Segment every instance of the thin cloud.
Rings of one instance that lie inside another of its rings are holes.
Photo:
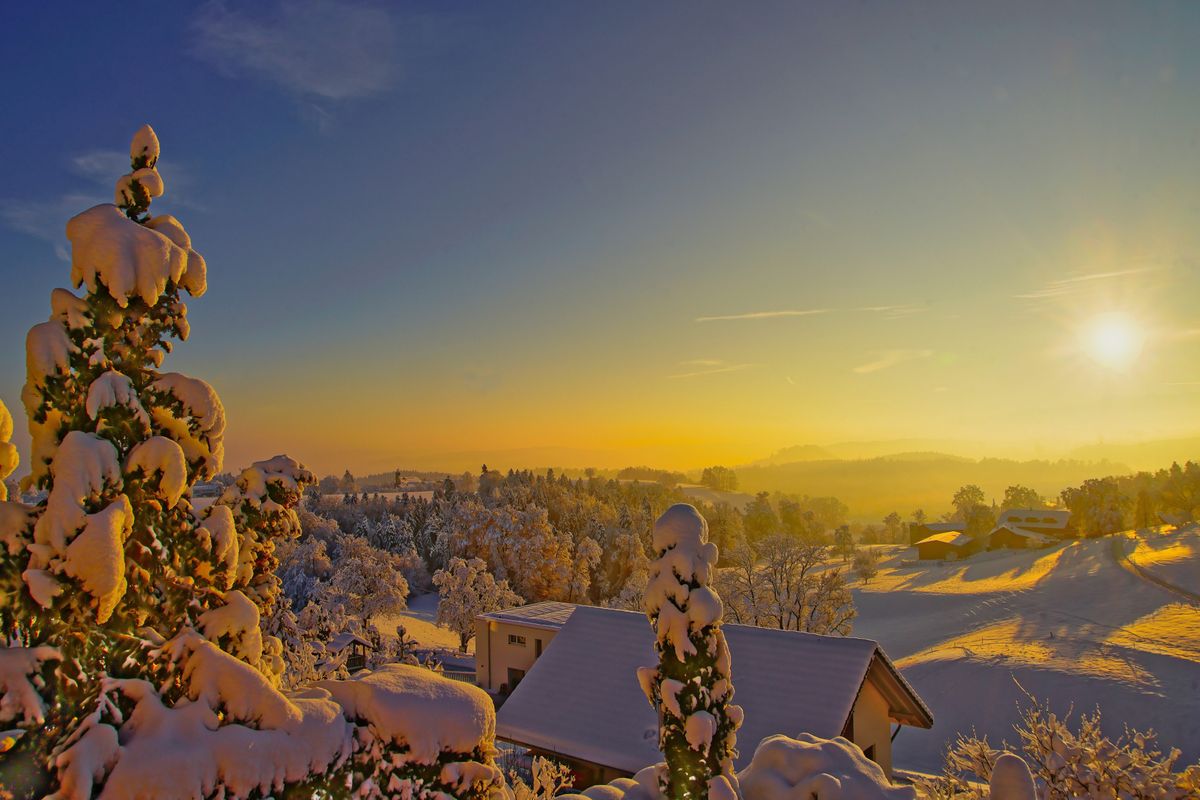
[[[749,320],[754,320],[787,317],[800,317],[828,313],[829,309],[812,309],[796,310],[784,310],[762,311],[723,315],[703,316],[695,318],[695,322],[700,323],[718,321]]]
[[[1191,328],[1186,328],[1169,331],[1158,334],[1155,338],[1167,343],[1172,343],[1192,340],[1200,337],[1200,328],[1195,327]]]
[[[881,351],[877,359],[855,367],[852,371],[858,374],[867,374],[879,371],[912,361],[930,358],[934,351],[929,349],[894,349]]]
[[[106,184],[115,184],[119,177],[130,171],[130,158],[127,152],[112,150],[93,150],[71,158],[70,163],[72,171],[78,175],[91,181]]]
[[[905,317],[925,312],[928,309],[924,306],[920,306],[911,304],[896,304],[894,305],[862,306],[856,309],[860,311],[878,314],[887,319],[893,319]]]
[[[309,0],[273,3],[267,13],[253,13],[231,8],[219,0],[205,5],[192,22],[198,38],[194,48],[195,55],[230,77],[249,77],[280,87],[298,97],[328,101],[339,101],[369,96],[387,90],[394,82],[397,37],[393,21],[386,7],[348,0]]]
[[[118,178],[130,170],[130,160],[127,152],[107,149],[97,149],[72,157],[69,162],[70,170],[78,176],[100,186],[109,187],[115,185]],[[191,171],[185,166],[168,158],[158,161],[156,168],[162,177],[166,191],[162,200],[157,201],[158,207],[171,207],[205,211],[205,207],[191,199],[193,186],[195,182]]]
[[[106,200],[91,195],[81,194],[66,194],[53,201],[30,201],[0,200],[0,222],[10,229],[50,243],[54,246],[55,255],[61,260],[69,262],[70,256],[65,235],[66,219]]]
[[[1169,268],[1161,265],[1154,265],[1127,269],[1078,275],[1051,281],[1044,287],[1028,292],[1014,295],[1017,299],[1038,300],[1073,294],[1082,291],[1095,282],[1160,271]]]
[[[706,359],[680,362],[680,366],[696,366],[703,362],[704,368],[668,375],[666,379],[686,379],[741,371],[753,367],[752,363],[731,364],[724,361]]]

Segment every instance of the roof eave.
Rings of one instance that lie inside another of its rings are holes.
[[[927,729],[932,728],[934,721],[933,713],[883,651],[877,647],[867,672],[869,677],[874,666],[879,663],[883,668],[881,673],[890,679],[885,686],[877,686],[889,703],[889,713],[900,723]]]

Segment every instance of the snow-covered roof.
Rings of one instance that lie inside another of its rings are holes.
[[[546,601],[501,610],[480,615],[480,619],[523,624],[535,627],[558,629],[564,626],[577,606],[570,603]]]
[[[631,772],[662,760],[657,741],[657,717],[638,684],[636,668],[654,663],[653,632],[644,614],[587,606],[578,606],[564,627],[497,712],[498,737],[553,753]],[[745,709],[745,723],[738,733],[741,755],[736,762],[739,767],[746,765],[759,741],[770,734],[810,732],[823,738],[841,735],[863,683],[868,677],[890,703],[892,716],[914,726],[931,727],[932,714],[875,643],[864,639],[825,636],[737,625],[723,626],[731,654],[735,701]]]
[[[1070,518],[1069,510],[1047,509],[1009,509],[1000,514],[998,522],[1002,524],[1007,523],[1026,528],[1053,529],[1066,529]]]
[[[939,542],[958,547],[963,546],[973,541],[974,537],[964,532],[950,531],[940,533],[936,533],[921,540],[916,544],[918,545]]]
[[[964,531],[966,527],[966,523],[961,521],[953,521],[949,522],[926,523],[922,527],[937,533],[942,533],[954,531]]]
[[[370,648],[374,649],[374,646],[367,640],[351,632],[343,632],[334,637],[330,641],[326,647],[327,651],[332,652],[339,652],[349,645],[353,642],[358,643]]]
[[[1038,544],[1048,544],[1055,540],[1045,534],[1025,529],[1013,524],[1003,524],[998,526],[989,533],[989,537],[1000,531],[1004,530]]]

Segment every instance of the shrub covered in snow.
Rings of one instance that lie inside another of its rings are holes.
[[[1200,763],[1177,772],[1175,764],[1181,753],[1176,748],[1165,754],[1155,747],[1155,733],[1126,729],[1124,735],[1113,741],[1102,732],[1100,712],[1081,716],[1076,730],[1069,725],[1070,714],[1060,718],[1047,704],[1029,695],[1029,704],[1022,709],[1021,720],[1014,727],[1020,741],[1020,748],[1036,782],[1037,797],[1046,800],[1066,800],[1079,797],[1178,800],[1200,797]],[[963,800],[988,797],[976,782],[990,783],[992,800],[1022,797],[1018,789],[1023,779],[1013,763],[1013,754],[992,748],[985,737],[960,735],[947,750],[943,774],[921,786],[926,794],[936,800]],[[1004,743],[1004,750],[1019,749]]]
[[[133,138],[131,171],[117,182],[115,203],[88,209],[68,222],[73,282],[83,296],[58,288],[51,294],[52,317],[31,330],[27,339],[27,380],[22,394],[33,442],[30,486],[46,490],[46,499],[34,506],[0,500],[0,619],[8,646],[0,650],[0,723],[16,728],[15,745],[0,763],[0,785],[18,796],[80,799],[92,796],[173,798],[265,796],[292,787],[306,796],[485,796],[504,784],[491,756],[495,714],[485,693],[412,667],[394,666],[286,695],[277,689],[284,666],[282,641],[263,632],[262,618],[274,616],[280,589],[274,543],[300,533],[296,507],[313,475],[284,455],[252,465],[205,511],[191,505],[191,488],[221,471],[225,414],[213,387],[196,378],[158,370],[174,339],[186,339],[189,331],[181,290],[199,297],[206,289],[206,265],[177,219],[149,214],[150,201],[164,191],[157,171],[158,140],[148,125]],[[0,473],[12,470],[8,413],[0,414]],[[350,592],[369,616],[373,601]]]

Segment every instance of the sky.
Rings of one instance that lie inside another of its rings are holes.
[[[320,472],[383,472],[398,466],[464,469],[489,456],[497,466],[650,464],[676,468],[749,461],[793,444],[896,439],[957,443],[979,454],[1056,457],[1079,445],[1197,436],[1200,362],[1200,5],[1189,3],[954,4],[950,3],[372,3],[353,0],[255,3],[4,4],[0,12],[0,151],[5,154],[0,202],[0,398],[19,416],[25,330],[49,315],[49,291],[70,281],[65,220],[110,196],[133,131],[148,121],[160,137],[166,194],[151,211],[179,216],[209,264],[209,293],[188,303],[192,334],[163,367],[209,380],[226,404],[228,468],[286,451]],[[15,437],[27,462],[29,441],[19,420]]]

